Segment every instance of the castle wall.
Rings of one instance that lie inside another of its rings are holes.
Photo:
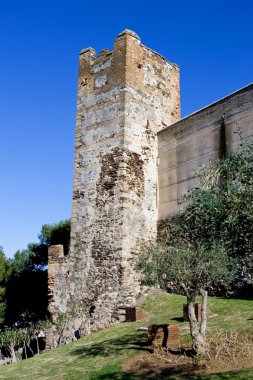
[[[116,318],[121,318],[126,306],[134,306],[140,292],[139,275],[136,265],[138,254],[144,243],[156,238],[158,210],[157,193],[157,131],[178,120],[180,116],[179,91],[179,71],[177,65],[170,63],[150,49],[142,45],[137,35],[129,30],[119,35],[115,41],[113,53],[105,49],[96,58],[93,48],[85,49],[80,53],[76,129],[73,198],[70,252],[64,263],[64,276],[59,265],[55,265],[54,260],[49,260],[49,273],[56,274],[50,281],[51,302],[49,308],[53,315],[74,310],[76,314],[75,327],[84,324],[84,319],[88,318],[93,329],[101,328]]]
[[[197,172],[203,165],[207,166],[213,160],[219,157],[219,153],[221,142],[221,129],[223,122],[225,127],[225,137],[228,153],[238,149],[239,144],[244,141],[251,141],[253,136],[253,86],[252,84],[206,107],[179,121],[158,133],[158,146],[159,166],[158,170],[159,182],[159,220],[163,219],[176,213],[179,209],[178,200],[197,184],[198,178]]]
[[[253,85],[248,86],[205,108],[179,121],[180,117],[179,68],[143,44],[134,32],[124,31],[115,40],[114,51],[104,50],[97,56],[93,48],[81,50],[79,64],[76,130],[70,253],[65,257],[61,246],[54,246],[49,249],[48,277],[49,281],[49,310],[54,319],[62,312],[70,316],[65,337],[70,336],[76,328],[85,332],[103,327],[115,320],[123,320],[126,307],[134,306],[141,292],[138,270],[136,264],[142,246],[157,237],[157,220],[162,220],[178,212],[178,199],[198,183],[197,170],[219,156],[221,147],[225,141],[228,153],[236,149],[243,139],[249,142],[253,136]]]

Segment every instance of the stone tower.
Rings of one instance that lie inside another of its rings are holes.
[[[49,287],[51,297],[49,309],[53,316],[60,312],[77,311],[75,324],[81,326],[84,322],[82,309],[95,329],[107,325],[113,318],[119,318],[125,307],[134,305],[140,293],[139,274],[136,268],[136,259],[141,248],[147,242],[156,238],[158,197],[157,180],[157,132],[179,119],[180,113],[179,84],[179,71],[178,67],[147,47],[143,46],[138,36],[133,31],[125,30],[115,40],[114,51],[104,50],[97,56],[92,48],[85,49],[80,52],[79,68],[73,196],[72,211],[71,242],[69,256],[64,256],[57,246],[51,248],[49,254]]]

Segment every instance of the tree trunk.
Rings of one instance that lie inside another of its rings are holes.
[[[205,337],[206,328],[207,320],[207,315],[206,317],[207,309],[207,298],[208,294],[206,290],[202,289],[201,288],[200,293],[202,297],[201,312],[201,321],[200,332],[203,337]]]
[[[206,350],[206,344],[205,337],[200,334],[195,312],[195,296],[193,297],[187,297],[188,311],[188,315],[190,327],[191,336],[192,338],[193,348],[196,353],[199,353],[204,354]]]
[[[36,335],[36,340],[37,350],[37,354],[40,354],[39,347],[39,339],[37,333]]]
[[[24,341],[23,346],[25,357],[25,359],[27,359],[27,355],[26,342],[25,343]]]
[[[12,363],[16,363],[17,361],[17,359],[15,351],[14,346],[10,346],[11,357],[11,361]]]

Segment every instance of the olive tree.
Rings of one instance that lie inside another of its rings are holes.
[[[188,313],[193,349],[198,353],[204,353],[206,349],[206,325],[207,321],[206,314],[208,289],[214,284],[218,284],[226,285],[232,280],[236,265],[228,256],[225,249],[222,245],[214,245],[208,248],[204,245],[200,245],[195,247],[184,245],[171,245],[161,242],[157,242],[150,245],[140,256],[140,260],[139,264],[143,274],[143,282],[147,285],[153,285],[157,284],[166,289],[171,283],[176,290],[187,297]],[[199,328],[195,312],[195,300],[198,295],[202,295],[202,305],[201,322]]]

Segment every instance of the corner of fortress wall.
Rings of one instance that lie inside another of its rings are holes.
[[[53,254],[55,248],[49,251],[49,289],[50,297],[49,310],[55,318],[60,313],[68,313],[72,310],[74,328],[83,328],[88,322],[92,330],[104,327],[114,321],[122,318],[126,307],[135,305],[141,292],[139,273],[136,264],[141,247],[156,238],[158,213],[157,168],[157,132],[179,119],[180,115],[179,80],[179,67],[172,63],[142,44],[138,36],[134,32],[126,30],[117,37],[114,44],[114,51],[104,50],[96,57],[94,49],[90,48],[82,50],[79,56],[79,67],[73,195],[70,251],[68,257]]]

